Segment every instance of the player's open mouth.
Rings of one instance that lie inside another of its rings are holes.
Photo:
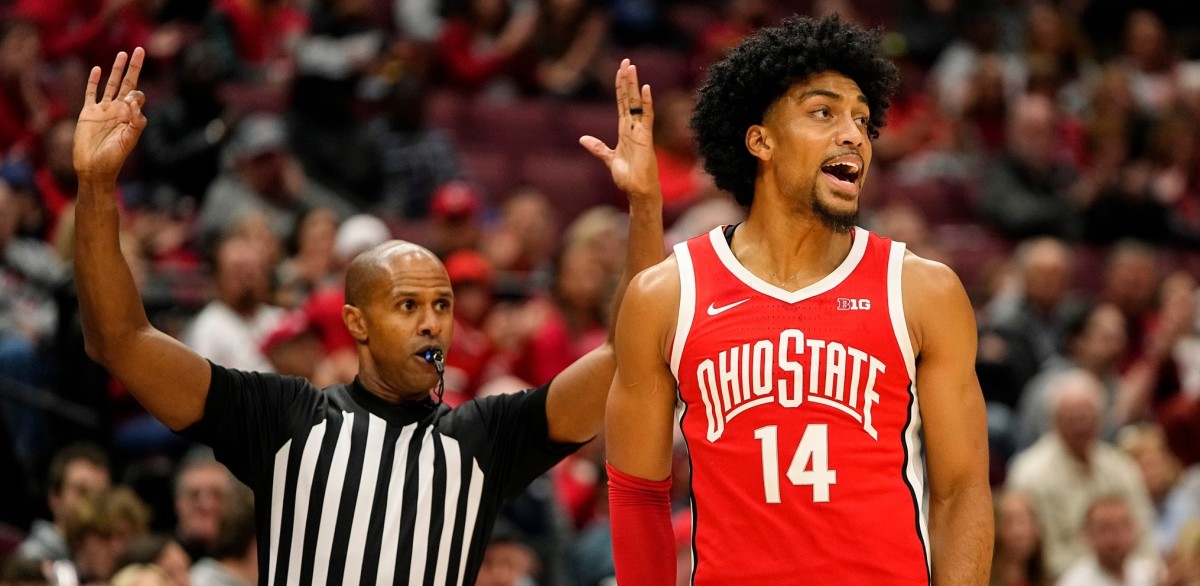
[[[860,161],[857,157],[848,156],[832,160],[821,167],[821,171],[838,187],[844,190],[857,192],[857,182],[861,174],[862,168]]]

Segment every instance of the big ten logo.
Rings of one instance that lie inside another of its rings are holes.
[[[869,310],[871,307],[871,299],[839,298],[837,300],[837,310]]]

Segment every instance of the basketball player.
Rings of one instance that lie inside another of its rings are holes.
[[[474,584],[500,506],[600,430],[616,360],[609,342],[573,363],[550,382],[536,389],[475,400],[453,409],[431,399],[429,390],[439,386],[442,351],[450,345],[454,295],[443,264],[430,251],[408,242],[388,241],[357,256],[347,271],[343,319],[354,340],[360,369],[353,383],[320,390],[303,378],[233,370],[211,363],[149,325],[118,244],[117,175],[147,122],[141,111],[145,97],[135,88],[145,53],[139,47],[131,57],[120,52],[105,87],[100,87],[100,68],[91,71],[73,147],[74,164],[80,179],[76,218],[75,266],[88,353],[110,370],[150,412],[168,426],[213,447],[216,457],[254,491],[260,584]],[[614,150],[590,136],[580,142],[609,165],[614,180],[629,196],[631,213],[625,278],[662,259],[661,195],[657,192],[649,87],[638,87],[635,69],[625,60],[617,74],[620,138]]]
[[[880,54],[876,35],[831,16],[818,21],[798,17],[751,35],[709,70],[692,121],[708,173],[750,211],[744,224],[719,228],[674,247],[674,255],[633,279],[616,325],[618,370],[609,399],[606,423],[612,529],[618,582],[640,586],[675,584],[668,497],[676,391],[684,406],[680,425],[692,466],[693,584],[985,585],[992,538],[984,404],[974,372],[976,331],[969,299],[951,269],[908,253],[903,245],[855,227],[860,194],[871,160],[871,147],[898,79],[895,67]]]

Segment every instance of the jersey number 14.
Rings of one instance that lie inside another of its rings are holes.
[[[829,502],[830,485],[836,484],[836,471],[828,469],[828,425],[814,423],[806,426],[805,430],[791,460],[786,473],[788,479],[794,486],[812,486],[813,502],[820,503]],[[779,471],[780,467],[777,426],[770,425],[755,429],[754,437],[760,441],[766,502],[770,504],[781,503]]]

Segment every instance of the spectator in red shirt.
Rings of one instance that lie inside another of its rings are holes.
[[[530,45],[538,20],[537,4],[529,0],[521,0],[511,5],[504,0],[471,0],[463,13],[449,20],[442,30],[437,46],[445,81],[459,89],[473,92],[486,90],[492,93],[515,93],[514,88],[530,94],[537,89],[536,68],[537,62]]]
[[[28,20],[12,19],[0,25],[0,161],[11,155],[23,154],[29,151],[37,137],[48,125],[51,114],[50,105],[37,76],[42,67],[41,48],[36,26]]]
[[[293,75],[292,51],[297,41],[308,31],[309,23],[307,15],[288,0],[215,0],[206,26],[209,37],[217,46],[224,73],[228,76],[250,81],[287,82]]]
[[[444,263],[455,294],[454,313],[454,337],[446,357],[446,400],[452,404],[472,399],[489,376],[488,367],[496,350],[484,326],[492,305],[493,283],[493,268],[483,255],[473,250],[463,250],[450,255]]]
[[[88,65],[107,62],[118,51],[137,46],[144,46],[152,58],[170,57],[180,47],[179,31],[164,29],[162,35],[156,36],[157,1],[149,0],[16,0],[14,13],[35,23],[40,30],[46,55],[52,62],[78,58]]]

